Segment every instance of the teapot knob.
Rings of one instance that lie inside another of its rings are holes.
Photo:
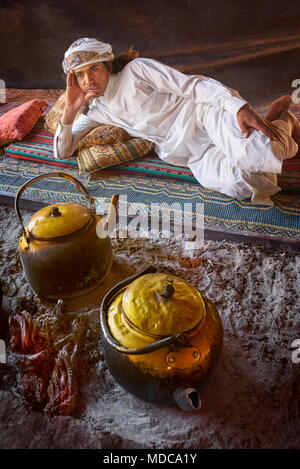
[[[50,216],[55,217],[57,217],[61,215],[61,212],[60,212],[58,207],[54,206],[51,211]]]
[[[163,291],[161,293],[162,296],[166,298],[171,298],[175,291],[175,289],[172,284],[167,284]]]

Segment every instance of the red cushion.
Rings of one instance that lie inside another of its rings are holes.
[[[45,101],[38,99],[33,99],[7,112],[0,117],[0,146],[15,140],[22,140],[34,126],[40,117],[44,109],[48,107],[48,105]]]

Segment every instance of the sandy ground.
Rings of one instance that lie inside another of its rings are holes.
[[[102,286],[90,294],[66,303],[66,324],[74,324],[74,319],[82,318],[86,331],[83,355],[85,365],[80,380],[80,400],[72,416],[49,417],[46,413],[33,411],[13,390],[15,375],[13,370],[0,368],[0,448],[7,448],[259,448],[300,448],[300,363],[293,363],[291,343],[300,336],[300,255],[270,249],[259,246],[207,241],[191,258],[185,256],[180,239],[113,239],[114,261],[112,270]],[[216,305],[222,319],[225,333],[223,350],[219,364],[211,380],[202,395],[203,405],[198,412],[187,413],[174,407],[166,407],[143,402],[124,391],[111,376],[103,360],[98,314],[101,297],[116,281],[144,268],[150,264],[154,265],[164,272],[169,272],[181,276],[203,291]],[[47,315],[51,317],[54,305],[40,300],[34,295],[24,279],[17,253],[18,225],[12,208],[1,206],[0,211],[2,234],[0,244],[0,274],[5,296],[0,321],[3,337],[7,315],[26,310],[34,315],[35,320],[41,320]]]

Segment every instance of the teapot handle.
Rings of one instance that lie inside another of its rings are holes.
[[[48,177],[62,177],[67,179],[76,184],[77,188],[85,195],[89,202],[90,206],[90,210],[95,214],[95,203],[94,198],[91,197],[81,182],[71,175],[66,173],[60,172],[53,172],[51,173],[46,173],[33,178],[26,182],[18,191],[15,200],[15,211],[22,228],[22,231],[26,239],[27,239],[26,231],[24,226],[22,217],[20,213],[19,202],[21,196],[25,189],[34,182],[40,179]]]
[[[187,335],[184,333],[179,333],[169,336],[140,348],[129,348],[121,346],[118,342],[115,341],[110,332],[107,321],[107,312],[109,305],[112,300],[118,293],[122,289],[134,280],[143,275],[157,272],[157,268],[151,266],[140,272],[123,280],[113,287],[103,298],[100,308],[100,323],[104,337],[111,347],[120,352],[126,354],[137,355],[149,353],[174,343],[186,343]]]

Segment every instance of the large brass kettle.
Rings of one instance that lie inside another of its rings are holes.
[[[104,356],[111,373],[124,388],[136,396],[150,402],[170,404],[174,402],[183,410],[194,410],[201,407],[200,391],[204,381],[215,366],[219,358],[223,341],[223,327],[219,316],[213,304],[197,289],[179,277],[163,273],[156,273],[156,268],[150,267],[144,271],[124,280],[109,291],[102,301],[100,312],[100,318]]]
[[[22,228],[22,234],[19,241],[19,252],[26,279],[34,291],[42,297],[53,299],[63,299],[78,296],[92,289],[102,282],[110,270],[112,262],[112,249],[108,231],[104,226],[107,222],[104,217],[96,214],[94,200],[88,193],[82,183],[72,176],[61,172],[42,174],[30,180],[19,189],[15,201],[15,210]],[[72,202],[52,204],[41,209],[31,216],[28,225],[24,226],[19,207],[19,200],[25,189],[34,182],[48,177],[62,177],[76,184],[77,188],[85,195],[89,202],[89,208],[79,203]],[[118,196],[112,196],[109,213],[116,208]]]

